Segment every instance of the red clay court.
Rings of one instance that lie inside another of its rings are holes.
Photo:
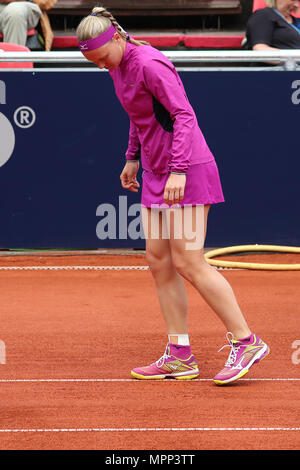
[[[131,378],[130,369],[154,361],[163,353],[166,337],[153,282],[143,254],[133,252],[129,254],[73,254],[0,256],[3,320],[1,327],[2,352],[1,377],[1,408],[0,449],[77,449],[130,450],[134,449],[205,450],[299,449],[300,431],[298,415],[300,355],[299,316],[300,271],[271,271],[223,270],[222,274],[230,281],[250,325],[271,347],[271,354],[233,386],[217,387],[211,379],[223,366],[229,351],[217,352],[226,342],[223,326],[193,288],[188,285],[191,344],[199,364],[200,376],[194,380],[139,381]],[[297,255],[251,255],[251,261],[288,263],[297,262]]]

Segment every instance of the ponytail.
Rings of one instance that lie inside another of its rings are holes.
[[[79,41],[85,41],[93,38],[101,34],[107,30],[112,24],[120,36],[125,40],[137,46],[150,45],[147,41],[140,40],[136,40],[130,37],[128,33],[122,28],[112,14],[107,10],[103,7],[96,7],[92,9],[92,13],[83,19],[78,26],[76,31],[77,37]],[[95,22],[95,17],[97,19]]]

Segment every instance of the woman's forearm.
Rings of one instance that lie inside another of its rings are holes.
[[[280,49],[272,47],[266,44],[260,43],[261,44],[256,44],[253,46],[253,50],[259,51],[262,50],[266,50],[277,51]]]
[[[253,46],[253,50],[258,51],[277,51],[280,49],[269,46],[266,44],[260,43],[262,44],[257,44]],[[270,61],[272,62],[267,62],[271,65],[278,65],[281,63],[277,61]]]

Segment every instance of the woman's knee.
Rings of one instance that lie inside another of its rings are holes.
[[[174,267],[179,274],[184,278],[187,280],[191,281],[192,279],[192,270],[190,265],[183,259],[174,257],[173,259],[173,263]]]
[[[208,266],[206,261],[202,252],[200,253],[196,253],[193,255],[184,256],[183,254],[172,254],[172,260],[174,267],[179,274],[187,280],[191,282],[197,277],[198,278],[202,276],[205,272]]]
[[[172,262],[171,258],[169,254],[161,253],[155,253],[157,252],[151,250],[147,250],[146,253],[146,260],[153,275],[156,275],[163,272],[169,271],[172,267]]]

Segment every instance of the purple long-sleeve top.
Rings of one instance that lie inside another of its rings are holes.
[[[207,144],[199,127],[195,113],[187,98],[182,82],[173,64],[158,50],[149,46],[135,46],[127,41],[126,49],[119,67],[110,72],[118,98],[129,116],[130,122],[129,141],[125,159],[130,160],[141,158],[143,169],[160,174],[169,172],[186,173],[191,165],[212,161],[214,158]]]

